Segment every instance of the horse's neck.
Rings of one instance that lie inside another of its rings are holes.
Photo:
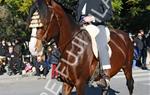
[[[58,43],[61,48],[60,47],[61,51],[65,51],[64,50],[66,47],[66,45],[69,45],[71,41],[71,39],[72,41],[75,33],[79,28],[77,24],[74,23],[76,22],[71,21],[66,14],[62,17],[61,21],[60,32],[59,43]]]

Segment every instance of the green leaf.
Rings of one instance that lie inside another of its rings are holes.
[[[146,8],[146,9],[150,11],[150,6],[149,4]]]

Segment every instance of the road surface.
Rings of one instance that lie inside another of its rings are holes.
[[[10,77],[6,75],[2,75],[1,77],[0,75],[0,95],[55,95],[60,87],[61,87],[61,83],[59,83],[55,80],[50,80],[49,78],[45,80],[43,79],[37,80],[37,78],[35,77],[27,77],[21,78],[23,77],[18,75],[12,76]],[[133,74],[135,82],[134,94],[132,95],[150,95],[150,70],[133,69]],[[126,82],[125,78],[123,74],[123,72],[119,72],[116,76],[111,79],[111,87],[110,94],[108,95],[128,95],[128,90],[126,86]],[[86,92],[85,90],[86,95],[99,95],[99,94],[101,90],[102,89],[96,88],[91,87],[93,88],[86,87]],[[76,95],[76,93],[75,88],[72,93],[72,95]]]

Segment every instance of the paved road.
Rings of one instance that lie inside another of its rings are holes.
[[[133,73],[135,83],[134,86],[134,94],[132,95],[150,95],[150,71],[148,71],[137,69],[138,70],[134,70]],[[111,88],[116,91],[116,94],[111,94],[114,95],[128,95],[128,90],[126,86],[126,82],[125,78],[123,74],[123,72],[120,73],[116,75],[118,76],[114,76],[116,77],[112,78],[111,83]]]
[[[48,80],[50,79],[42,80],[44,79],[37,80],[36,77],[28,77],[22,78],[22,77],[18,75],[10,77],[9,77],[5,75],[4,76],[0,76],[0,95],[55,95],[51,92],[54,91],[55,91],[56,94],[57,89],[61,86],[59,82],[58,84],[55,80]],[[134,69],[133,72],[135,83],[134,95],[150,95],[150,71],[146,71],[138,69]],[[115,77],[111,79],[111,86],[110,95],[128,95],[128,91],[126,85],[126,81],[124,77],[123,72],[119,72]],[[91,88],[87,87],[86,90],[86,95],[99,95],[99,94],[101,90],[98,88]],[[72,93],[72,95],[76,95],[76,91],[74,90]]]

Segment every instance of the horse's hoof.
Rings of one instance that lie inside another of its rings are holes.
[[[62,95],[62,93],[60,91],[58,95]]]

